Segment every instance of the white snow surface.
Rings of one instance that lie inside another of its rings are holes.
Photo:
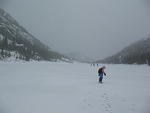
[[[97,70],[102,64],[98,67],[91,67],[90,64],[74,63],[67,63],[59,62],[61,63],[41,62],[24,62],[0,62],[0,113],[150,113],[150,67],[146,65],[106,65],[106,70],[107,76],[103,80],[103,84],[98,84],[98,79]]]

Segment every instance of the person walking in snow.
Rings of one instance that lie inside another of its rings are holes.
[[[99,83],[102,83],[103,78],[104,74],[106,77],[106,73],[103,71],[107,68],[104,66],[100,68],[99,67],[98,73],[99,79]]]

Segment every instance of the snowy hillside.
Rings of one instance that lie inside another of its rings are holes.
[[[24,63],[10,63],[0,62],[0,113],[150,113],[150,76],[150,68],[146,65],[106,65],[107,69],[106,70],[107,75],[104,79],[104,84],[98,84],[98,78],[97,73],[98,67],[92,67],[88,64],[72,63],[73,64],[65,63],[50,63],[44,62],[36,63],[38,62]]]
[[[50,48],[42,43],[32,35],[24,28],[12,17],[6,12],[2,9],[0,9],[0,60],[7,59],[10,57],[14,57],[16,59],[19,59],[28,61],[32,59],[33,60],[52,60],[61,59],[63,56],[55,52],[50,50]],[[12,56],[15,54],[10,54],[13,53],[11,52],[16,53],[15,56]]]
[[[125,48],[120,52],[112,56],[102,60],[97,61],[95,62],[108,63],[115,63],[119,64],[117,63],[122,64],[122,63],[125,64],[149,64],[150,66],[150,38],[145,38],[147,39],[143,39],[136,42]]]

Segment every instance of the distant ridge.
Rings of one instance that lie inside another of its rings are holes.
[[[150,37],[149,37],[145,39],[143,39],[138,41],[123,49],[123,50],[116,54],[107,58],[101,60],[95,61],[98,63],[106,63],[121,64],[149,64],[150,66]]]

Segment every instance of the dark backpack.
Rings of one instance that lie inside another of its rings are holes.
[[[99,75],[100,74],[104,73],[102,71],[102,69],[101,67],[98,71]]]

